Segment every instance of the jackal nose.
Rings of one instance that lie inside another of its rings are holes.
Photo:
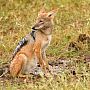
[[[36,30],[35,27],[32,27],[33,30]]]
[[[35,29],[35,27],[32,27],[32,29]]]

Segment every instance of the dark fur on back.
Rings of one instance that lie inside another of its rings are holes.
[[[32,32],[27,35],[22,39],[21,39],[15,49],[13,54],[12,59],[14,58],[18,51],[20,51],[20,49],[28,43],[29,39],[28,37],[32,36],[35,41],[35,34],[34,36],[35,31],[33,29]]]
[[[23,46],[27,44],[28,41],[25,37],[21,40],[20,41],[16,47],[14,51],[12,59],[14,58],[18,51],[20,51],[20,50]]]

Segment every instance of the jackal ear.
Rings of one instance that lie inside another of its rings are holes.
[[[59,10],[57,9],[53,9],[52,11],[48,12],[48,17],[49,17],[53,18],[57,12]]]
[[[46,13],[46,11],[44,7],[39,11],[38,16],[42,14],[42,13]]]

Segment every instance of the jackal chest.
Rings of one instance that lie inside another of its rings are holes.
[[[51,41],[51,35],[48,35],[47,38],[45,38],[42,42],[42,46],[41,44],[42,50],[45,50],[47,48]]]

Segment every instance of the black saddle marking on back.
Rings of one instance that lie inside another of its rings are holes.
[[[14,51],[12,58],[13,59],[17,53],[18,52],[19,52],[21,48],[27,44],[28,42],[29,41],[27,37],[24,37],[23,39],[19,41],[18,45],[17,45],[15,50]],[[34,35],[35,31],[36,30],[32,30],[32,32],[28,34],[32,36],[33,40],[35,40],[35,33]]]
[[[14,51],[12,59],[14,58],[18,51],[20,51],[21,48],[27,44],[28,40],[25,38],[24,38],[21,40],[20,41],[16,47]]]

